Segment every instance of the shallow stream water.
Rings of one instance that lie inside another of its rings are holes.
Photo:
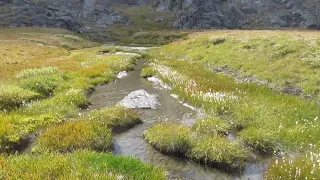
[[[99,109],[108,106],[115,105],[131,92],[136,90],[143,89],[150,94],[157,94],[161,105],[157,110],[145,109],[141,109],[137,110],[141,115],[143,123],[123,133],[114,135],[114,145],[115,147],[114,154],[129,155],[150,163],[164,167],[168,175],[168,179],[184,179],[207,180],[211,180],[215,179],[219,180],[230,179],[262,179],[263,164],[260,163],[248,165],[242,173],[227,173],[217,169],[207,166],[198,164],[192,161],[182,158],[164,155],[152,148],[143,138],[143,132],[149,127],[157,122],[166,121],[180,122],[182,123],[191,124],[196,120],[197,116],[196,112],[181,104],[164,90],[160,90],[159,88],[154,88],[150,82],[140,78],[140,74],[142,66],[145,62],[145,60],[138,60],[134,70],[129,72],[128,76],[115,82],[109,84],[97,86],[95,92],[90,96],[89,100],[92,104],[92,109]]]

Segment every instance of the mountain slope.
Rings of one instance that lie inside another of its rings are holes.
[[[236,28],[245,29],[271,29],[285,27],[291,27],[315,29],[320,29],[320,4],[319,0],[243,0],[144,0],[2,0],[0,3],[0,26],[28,26],[65,28],[80,33],[91,33],[100,40],[111,35],[101,33],[97,36],[97,32],[105,32],[104,30],[115,24],[119,24],[130,27],[136,15],[125,13],[126,9],[119,10],[113,7],[121,5],[125,5],[128,11],[143,6],[148,8],[139,9],[139,16],[144,18],[141,20],[147,23],[151,21],[160,24],[171,24],[171,28],[186,29]],[[141,28],[137,27],[138,31],[143,31],[149,28]],[[161,15],[166,14],[173,14],[170,18]],[[150,17],[150,14],[155,14],[157,17]],[[161,14],[158,17],[157,13]],[[145,24],[142,21],[141,25]]]

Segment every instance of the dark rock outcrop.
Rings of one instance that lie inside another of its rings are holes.
[[[295,27],[313,29],[320,29],[320,2],[316,0],[305,0],[301,1],[297,0],[220,0],[159,0],[154,4],[154,8],[158,11],[175,11],[177,15],[174,22],[174,27],[179,28],[235,28],[258,29],[265,29],[285,27]]]
[[[0,26],[24,26],[55,27],[64,28],[82,33],[89,32],[93,29],[105,28],[115,23],[126,23],[129,17],[125,17],[111,8],[112,4],[126,4],[130,6],[137,6],[148,3],[152,3],[152,10],[164,12],[169,11],[174,13],[173,27],[182,29],[197,28],[229,28],[252,29],[268,29],[286,27],[293,27],[313,29],[320,29],[320,4],[319,0],[0,0]],[[165,21],[158,17],[157,21]],[[96,37],[100,35],[95,34]]]

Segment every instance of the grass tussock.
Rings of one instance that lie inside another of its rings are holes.
[[[115,130],[121,129],[125,129],[130,128],[138,124],[142,123],[138,113],[130,109],[120,106],[115,106],[113,107],[108,107],[103,109],[91,111],[88,115],[88,118],[94,120],[98,121],[101,125],[108,127]]]
[[[113,145],[112,140],[112,135],[110,129],[106,126],[101,125],[98,121],[90,121],[83,119],[79,120],[76,120],[64,123],[65,124],[51,126],[43,133],[37,138],[36,144],[33,148],[32,152],[71,152],[80,149],[89,149],[101,151],[110,151]]]
[[[165,153],[182,155],[199,162],[210,165],[230,170],[238,170],[243,168],[246,162],[248,155],[248,151],[240,143],[236,142],[231,142],[227,140],[224,136],[220,134],[216,131],[212,133],[211,129],[207,129],[202,126],[200,131],[198,123],[191,128],[187,126],[180,124],[165,123],[161,123],[151,127],[146,131],[144,133],[144,137],[148,143],[149,143],[154,147],[161,152]]]
[[[149,164],[144,163],[135,158],[117,156],[107,153],[98,153],[85,150],[86,151],[77,151],[73,153],[64,154],[54,153],[48,153],[34,156],[22,155],[0,156],[0,172],[1,170],[0,178],[3,179],[24,179],[22,180],[33,179],[37,180],[46,179],[92,179],[93,177],[96,179],[106,179],[110,180],[121,179],[149,179],[160,180],[165,179],[164,170]]]
[[[171,153],[178,154],[182,154],[182,155],[186,153],[190,146],[190,139],[191,131],[189,127],[183,125],[177,124],[162,123],[157,125],[153,126],[146,131],[144,133],[144,138],[154,147],[160,151],[166,153],[173,154]]]
[[[35,99],[40,96],[39,95],[38,93],[31,91],[27,89],[24,89],[20,87],[15,85],[5,84],[1,84],[0,87],[0,110],[6,110],[18,107],[23,104],[26,103],[31,100]]]
[[[212,118],[208,118],[197,120],[193,126],[192,127],[193,131],[200,134],[226,134],[230,131],[231,127],[231,125],[218,118],[210,117]]]
[[[224,168],[228,170],[239,169],[243,168],[248,158],[248,151],[242,145],[237,142],[230,142],[224,137],[220,135],[216,134],[209,135],[199,136],[193,141],[192,148],[188,151],[187,156],[192,159],[198,161],[203,162],[206,164],[213,165],[217,167]]]
[[[149,66],[144,68],[143,68],[141,72],[140,77],[145,78],[151,77],[151,76],[155,74],[155,72],[153,68]]]

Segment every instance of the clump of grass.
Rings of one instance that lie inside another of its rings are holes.
[[[277,132],[270,130],[267,127],[263,128],[263,126],[260,130],[260,128],[247,128],[243,130],[239,133],[239,137],[249,146],[260,152],[265,153],[271,153],[279,149],[278,145],[279,145],[278,139],[279,139]]]
[[[19,126],[10,121],[10,119],[0,115],[0,152],[5,152],[11,150],[13,145],[19,142],[20,138],[21,138],[21,134]]]
[[[93,120],[97,120],[101,125],[108,127],[115,130],[121,129],[125,129],[130,128],[138,124],[142,123],[141,119],[139,118],[139,114],[132,110],[121,106],[112,106],[114,107],[109,107],[99,110],[95,110],[91,111],[88,115],[89,118]]]
[[[85,90],[81,89],[71,89],[64,93],[61,93],[53,97],[52,101],[56,102],[58,104],[63,104],[68,105],[75,106],[79,107],[86,106],[89,102],[87,98],[87,94]]]
[[[152,67],[148,66],[150,67],[143,68],[141,72],[140,77],[145,78],[151,77],[151,76],[155,74],[155,71]]]
[[[57,77],[49,76],[37,76],[39,77],[34,77],[25,79],[20,82],[20,86],[25,89],[27,89],[38,93],[44,97],[46,97],[52,95],[55,89],[58,85],[59,80],[61,80]]]
[[[25,78],[34,77],[42,75],[48,75],[52,74],[57,73],[58,70],[57,67],[43,67],[41,68],[25,69],[19,72],[16,76],[18,78]]]
[[[107,126],[101,126],[98,121],[94,120],[90,121],[83,119],[81,120],[76,120],[59,125],[55,125],[49,128],[43,133],[39,136],[33,149],[34,152],[44,152],[48,151],[61,152],[70,152],[74,151],[78,149],[89,149],[103,151],[110,151],[113,145],[112,140],[112,135],[110,131]]]
[[[248,156],[248,152],[243,146],[236,142],[230,142],[224,137],[220,135],[216,134],[209,135],[199,136],[194,139],[190,151],[188,151],[187,156],[194,160],[204,162],[205,164],[216,165],[217,167],[235,169],[242,169],[244,166]]]
[[[212,39],[211,38],[211,42],[215,45],[218,45],[223,43],[227,41],[227,38],[225,37],[217,37]]]
[[[286,156],[281,158],[277,158],[273,159],[269,165],[269,166],[265,173],[265,177],[263,177],[267,180],[290,179],[318,179],[320,176],[320,158],[319,151],[315,150],[317,151],[310,151],[306,152],[308,153],[291,156]]]
[[[48,153],[31,156],[27,155],[22,155],[0,156],[0,178],[9,180],[14,179],[21,179],[25,180],[32,179],[38,180],[45,179],[92,179],[93,177],[96,179],[144,179],[165,180],[165,174],[163,169],[156,167],[150,164],[146,164],[135,158],[129,157],[116,156],[109,153],[100,153],[84,150],[86,151],[77,151],[73,153],[64,154],[56,153]]]
[[[0,87],[0,110],[13,108],[16,107],[17,107],[31,100],[33,100],[39,97],[39,96],[40,95],[35,92],[25,89],[22,88],[18,86],[5,84],[1,84]]]
[[[196,121],[194,125],[192,126],[192,130],[197,133],[202,134],[227,134],[228,132],[231,128],[230,124],[227,123],[222,120],[215,117],[211,117],[209,118],[201,119]]]
[[[190,144],[191,128],[188,127],[184,125],[171,123],[162,123],[151,127],[146,131],[144,133],[144,137],[148,143],[149,143],[154,147],[160,151],[166,153],[175,153],[184,155],[188,150],[190,148]]]

